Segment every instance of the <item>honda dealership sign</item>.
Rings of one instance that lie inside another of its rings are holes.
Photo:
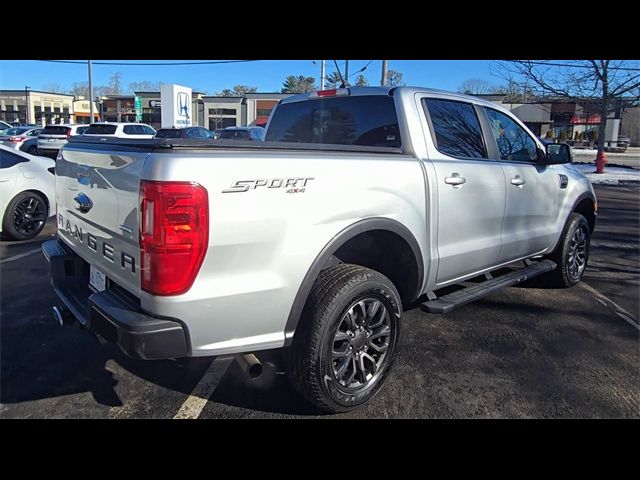
[[[161,124],[162,128],[179,128],[192,126],[192,89],[190,88],[174,84],[161,84]]]

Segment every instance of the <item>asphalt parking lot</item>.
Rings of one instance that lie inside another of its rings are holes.
[[[369,405],[349,413],[330,417],[379,418],[640,418],[640,334],[637,324],[640,312],[640,186],[596,186],[599,203],[599,216],[584,284],[568,290],[509,288],[444,316],[426,314],[417,309],[406,312],[404,345],[392,379]],[[266,372],[257,380],[250,380],[230,358],[146,362],[129,359],[111,344],[100,345],[94,336],[79,329],[58,327],[49,314],[56,299],[49,285],[47,265],[38,247],[56,232],[51,222],[37,239],[29,242],[0,242],[0,382],[0,417],[5,418],[270,418],[322,416],[293,390],[279,366],[279,351],[266,352],[261,356]]]

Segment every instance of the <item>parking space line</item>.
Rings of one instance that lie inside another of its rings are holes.
[[[37,248],[11,257],[4,259],[0,260],[0,263],[2,263],[14,261],[25,257],[37,252],[41,252],[41,248]]]
[[[579,286],[588,292],[593,296],[601,303],[613,311],[617,315],[638,330],[640,330],[640,325],[633,315],[617,304],[604,295],[585,283],[583,281],[577,285]]]
[[[226,357],[224,358],[216,358],[211,364],[189,396],[184,402],[174,417],[174,419],[197,419],[220,381],[233,361],[234,357]]]

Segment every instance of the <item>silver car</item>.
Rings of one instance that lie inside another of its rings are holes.
[[[65,145],[71,136],[82,135],[89,126],[85,124],[62,124],[58,125],[47,125],[38,136],[38,143],[37,147],[39,155],[42,155],[55,157],[60,149]]]
[[[39,134],[43,129],[39,127],[23,126],[21,127],[16,127],[6,130],[4,134],[0,135],[0,143],[8,147],[24,151],[35,156],[37,152],[37,138]]]

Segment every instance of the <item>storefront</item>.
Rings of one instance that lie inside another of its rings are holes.
[[[8,122],[33,123],[39,125],[70,123],[74,121],[74,112],[73,107],[74,95],[26,90],[0,90],[0,120]]]

